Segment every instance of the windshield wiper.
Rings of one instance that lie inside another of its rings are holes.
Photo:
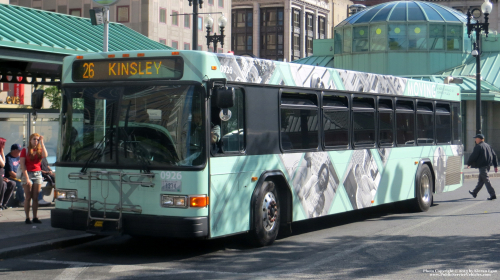
[[[85,164],[82,168],[80,172],[82,173],[86,173],[87,168],[88,170],[88,166],[91,162],[92,164],[96,158],[97,159],[100,154],[101,150],[101,148],[105,142],[109,134],[105,134],[104,136],[98,144],[97,147],[95,147],[91,155]]]

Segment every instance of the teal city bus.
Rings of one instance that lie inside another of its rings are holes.
[[[419,211],[427,211],[432,204],[433,194],[455,190],[462,185],[463,154],[459,87],[397,77],[198,51],[132,51],[89,54],[64,58],[62,85],[61,132],[56,163],[58,195],[55,209],[51,213],[52,227],[86,231],[98,234],[124,233],[134,236],[153,236],[210,239],[246,232],[256,245],[270,245],[275,239],[280,227],[297,221],[402,201]]]

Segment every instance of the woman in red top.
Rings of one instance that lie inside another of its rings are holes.
[[[43,137],[36,133],[35,133],[30,136],[28,148],[29,149],[23,148],[20,155],[20,163],[23,173],[21,180],[25,194],[25,199],[24,208],[26,216],[25,224],[32,224],[29,217],[30,207],[30,200],[33,200],[33,223],[42,223],[37,217],[38,203],[38,197],[43,179],[41,169],[42,158],[47,157],[47,151],[44,145]]]

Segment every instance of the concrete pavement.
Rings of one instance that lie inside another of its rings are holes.
[[[101,238],[81,231],[75,231],[52,228],[50,224],[50,210],[55,208],[53,203],[50,207],[40,207],[38,211],[38,216],[43,224],[25,224],[25,215],[23,207],[15,207],[0,211],[0,259],[8,258],[45,251],[52,249],[56,249],[79,244]],[[478,177],[478,169],[464,169],[464,179],[473,179]],[[495,173],[492,167],[489,173],[490,177],[500,177],[500,173]],[[45,196],[45,201],[52,201],[52,192],[50,196]],[[32,219],[32,214],[29,215]]]
[[[9,258],[27,254],[36,253],[51,249],[55,249],[78,244],[82,242],[94,240],[96,236],[79,231],[74,231],[52,228],[50,224],[50,210],[55,208],[53,202],[51,206],[39,207],[38,213],[38,217],[42,222],[42,224],[25,224],[25,218],[24,208],[20,207],[15,207],[9,208],[0,212],[0,259]],[[45,196],[45,201],[52,201],[52,191],[51,196]],[[32,213],[30,210],[30,218],[33,219]]]

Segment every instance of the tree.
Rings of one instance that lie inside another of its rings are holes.
[[[52,86],[45,89],[45,96],[51,103],[50,109],[60,109],[61,107],[61,92],[56,86]]]
[[[50,109],[60,109],[61,107],[62,97],[60,89],[59,90],[56,86],[53,86],[45,88],[45,96],[51,103]],[[74,98],[72,101],[72,105],[73,109],[77,110],[81,110],[84,108],[83,99],[79,98]]]

